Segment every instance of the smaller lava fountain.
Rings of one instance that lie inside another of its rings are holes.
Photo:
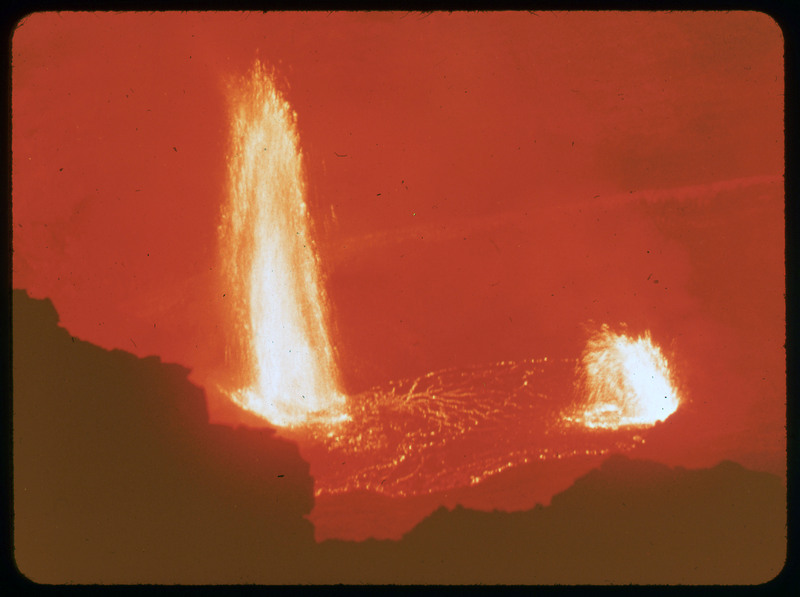
[[[659,348],[651,340],[649,332],[634,339],[624,334],[613,333],[605,323],[588,341],[580,360],[577,387],[586,400],[582,411],[566,419],[578,422],[590,428],[615,429],[628,426],[650,426],[667,418],[676,411],[680,402],[678,393],[674,386],[668,362]]]

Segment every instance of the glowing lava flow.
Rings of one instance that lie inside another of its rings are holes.
[[[633,339],[624,334],[617,334],[611,331],[607,325],[603,325],[600,331],[590,338],[582,355],[580,376],[578,384],[586,398],[585,410],[570,420],[576,420],[591,428],[617,428],[627,426],[647,426],[666,419],[678,408],[680,400],[672,381],[668,363],[658,347],[652,343],[649,333]]]
[[[296,115],[274,86],[272,78],[263,65],[257,62],[246,80],[233,90],[232,151],[229,160],[229,198],[223,210],[220,241],[228,282],[233,290],[230,295],[240,344],[230,347],[231,357],[240,367],[244,388],[232,392],[233,398],[245,408],[280,426],[292,426],[312,420],[333,421],[344,418],[345,397],[338,391],[334,356],[326,328],[325,311],[326,300],[319,282],[318,269],[305,198],[304,175],[296,128]]]
[[[570,390],[576,359],[549,359],[545,357],[518,361],[503,361],[484,365],[433,371],[416,378],[398,380],[352,396],[349,404],[351,419],[334,432],[325,424],[311,424],[294,433],[284,434],[304,443],[304,455],[312,464],[316,496],[344,494],[354,491],[374,492],[389,497],[408,497],[452,490],[480,484],[491,477],[518,466],[577,457],[590,458],[607,454],[612,446],[617,450],[631,450],[644,440],[637,434],[616,431],[612,442],[581,426],[565,427],[560,419],[558,404]]]

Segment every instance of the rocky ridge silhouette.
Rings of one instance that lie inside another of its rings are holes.
[[[77,339],[58,326],[58,316],[50,301],[30,299],[22,289],[13,291],[13,442],[15,559],[20,572],[35,582],[50,584],[240,584],[344,583],[527,584],[748,584],[767,582],[782,570],[786,551],[786,492],[782,479],[726,461],[710,469],[690,470],[615,455],[553,498],[550,506],[514,513],[439,508],[398,541],[314,541],[312,524],[305,518],[313,508],[313,480],[296,447],[267,429],[232,428],[208,423],[203,391],[187,381],[187,370],[152,357],[141,359],[119,350],[107,351]]]

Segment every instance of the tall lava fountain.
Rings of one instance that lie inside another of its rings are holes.
[[[271,74],[258,60],[247,77],[231,88],[231,150],[228,160],[229,195],[222,212],[220,242],[227,281],[232,291],[227,298],[234,314],[234,343],[229,347],[228,356],[239,369],[239,387],[231,393],[234,399],[247,409],[280,426],[293,426],[313,420],[332,421],[344,418],[345,397],[338,391],[335,360],[326,325],[326,298],[322,288],[306,202],[303,162],[296,129],[296,116],[275,86]]]

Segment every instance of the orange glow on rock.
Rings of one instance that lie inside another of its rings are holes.
[[[627,426],[650,426],[667,418],[676,411],[680,403],[678,392],[674,386],[669,364],[658,346],[653,343],[648,332],[635,338],[611,331],[606,324],[588,340],[582,355],[579,370],[578,388],[586,400],[582,412],[567,419],[583,423],[586,427],[614,429]]]
[[[337,373],[333,351],[326,328],[325,296],[321,286],[305,197],[304,171],[296,128],[296,115],[274,85],[272,76],[259,61],[245,79],[232,87],[232,145],[229,160],[229,198],[223,209],[220,242],[228,280],[233,290],[231,298],[234,320],[238,326],[236,344],[228,350],[227,357],[239,371],[243,385],[229,393],[240,405],[279,426],[290,426],[306,422],[311,418],[329,422],[341,419],[345,398],[337,389]]]

